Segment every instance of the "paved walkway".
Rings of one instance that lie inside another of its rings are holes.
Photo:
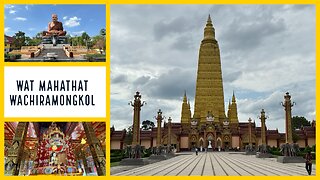
[[[138,167],[115,174],[111,172],[111,175],[120,176],[306,176],[307,174],[304,163],[292,164],[293,163],[285,164],[276,162],[276,158],[269,158],[263,159],[257,158],[253,155],[244,155],[243,153],[225,152],[209,152],[207,153],[201,153],[197,156],[194,154],[182,154],[170,159],[147,165]],[[313,165],[312,175],[315,175],[315,165]]]

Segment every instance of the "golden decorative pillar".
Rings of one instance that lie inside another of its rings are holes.
[[[133,137],[132,146],[139,145],[140,145],[140,115],[141,107],[145,104],[144,100],[141,104],[141,97],[140,92],[137,91],[134,97],[134,101],[133,103],[131,102],[128,104],[131,105],[133,107],[134,107],[133,124],[133,130],[132,128],[133,133]]]
[[[21,162],[23,158],[24,152],[24,146],[27,134],[29,123],[30,122],[19,122],[16,129],[15,135],[13,139],[11,148],[8,151],[8,155],[7,160],[5,164],[5,174],[8,175],[15,175],[15,176],[19,175],[19,173]]]
[[[156,144],[158,148],[159,147],[162,145],[161,142],[162,135],[161,134],[161,125],[162,121],[164,118],[162,115],[161,109],[159,109],[159,111],[157,113],[157,118],[156,116],[157,124],[157,140]]]
[[[259,117],[261,120],[261,137],[262,145],[266,145],[266,129],[265,120],[268,118],[265,116],[265,112],[263,108],[261,111],[261,116]]]
[[[172,123],[171,125],[172,120],[171,117],[169,117],[168,122],[168,144],[167,144],[170,149],[172,143],[171,138],[171,137]]]
[[[251,124],[252,120],[250,117],[248,120],[249,123],[248,124],[249,128],[248,126],[249,132],[249,140],[248,138],[249,142],[249,145],[252,146],[252,138],[251,140],[252,136],[252,122]]]
[[[201,43],[199,53],[198,67],[196,85],[196,90],[194,112],[194,118],[199,119],[201,124],[206,123],[206,117],[208,111],[212,112],[215,118],[217,118],[218,122],[222,122],[225,118],[224,96],[223,89],[222,76],[219,45],[215,37],[215,30],[212,24],[211,19],[209,15],[206,25],[204,29],[204,37]]]
[[[282,105],[285,109],[285,115],[286,123],[285,121],[286,131],[286,143],[292,144],[293,143],[292,134],[292,120],[291,107],[294,106],[295,102],[291,103],[291,95],[290,97],[289,93],[288,91],[284,97],[284,103],[281,103]]]
[[[93,128],[91,122],[83,122],[82,124],[87,138],[87,142],[89,146],[94,162],[95,166],[97,170],[97,174],[100,176],[104,176],[106,173],[106,169],[105,164],[106,162],[104,153],[101,146],[100,142],[96,136]]]

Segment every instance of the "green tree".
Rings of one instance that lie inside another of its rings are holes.
[[[71,47],[72,45],[72,38],[70,34],[68,34],[66,35],[67,39],[67,42],[70,43]]]
[[[71,42],[72,46],[83,46],[84,44],[84,43],[81,36],[74,36],[76,37],[72,37]]]
[[[133,140],[133,133],[132,132],[133,126],[132,125],[128,127],[126,133],[125,140],[124,138],[124,143],[128,145],[131,145]]]
[[[105,51],[106,50],[106,46],[105,39],[106,41],[105,35],[106,37],[106,29],[104,28],[103,27],[100,31],[100,36],[102,36],[102,40],[101,38],[98,42],[99,43],[98,46],[100,46],[99,49],[103,49]]]
[[[26,37],[25,38],[25,33],[21,31],[18,31],[13,37],[13,41],[12,45],[14,49],[20,49],[22,48],[20,47],[25,45],[25,41]]]
[[[27,45],[32,46],[37,46],[41,43],[41,39],[36,38],[32,38],[29,42],[29,44]]]
[[[153,122],[149,120],[146,120],[142,122],[142,130],[149,130],[155,127],[155,126],[154,122]]]
[[[25,45],[29,46],[30,42],[32,39],[31,38],[27,36],[26,38],[25,36],[25,41],[24,45]]]
[[[305,117],[301,116],[295,116],[293,117],[292,118],[292,129],[300,129],[302,125],[303,126],[311,126],[310,120],[309,122]]]
[[[42,37],[42,32],[38,32],[35,37],[37,39],[41,39]]]
[[[104,37],[99,35],[97,36],[92,37],[92,44],[93,48],[100,49],[105,51],[106,46]]]
[[[104,28],[103,27],[100,31],[100,35],[104,37],[106,36],[106,29]]]
[[[25,45],[30,46],[36,46],[40,44],[41,42],[41,38],[37,38],[37,36],[32,38],[28,37],[25,37]]]
[[[295,144],[300,138],[295,131],[294,129],[292,132],[292,140]]]
[[[82,40],[85,44],[87,49],[88,49],[88,43],[90,40],[90,36],[85,32],[83,32],[81,36]]]

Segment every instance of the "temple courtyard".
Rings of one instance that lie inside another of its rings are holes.
[[[285,164],[277,162],[275,158],[256,158],[255,155],[245,155],[244,152],[201,152],[197,155],[191,152],[178,153],[173,158],[138,167],[136,166],[115,166],[110,168],[111,175],[118,176],[307,176],[307,172],[304,163],[287,163]],[[312,165],[312,175],[315,176],[315,164]]]

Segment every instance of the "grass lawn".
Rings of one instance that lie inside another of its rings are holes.
[[[110,167],[118,166],[120,162],[121,161],[117,162],[112,162],[110,165]]]

